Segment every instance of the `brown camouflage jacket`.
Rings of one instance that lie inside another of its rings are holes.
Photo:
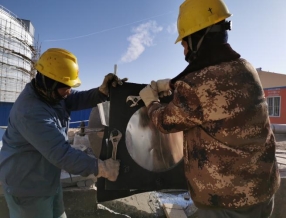
[[[252,65],[242,58],[227,62],[223,62],[217,65],[206,67],[200,70],[187,74],[175,82],[173,99],[168,105],[164,106],[159,103],[153,103],[148,108],[148,113],[153,122],[161,132],[168,133],[184,131],[184,153],[185,173],[189,186],[189,190],[194,203],[199,207],[218,207],[235,209],[251,206],[270,199],[279,187],[280,178],[275,156],[275,139],[270,127],[266,101],[259,77]]]

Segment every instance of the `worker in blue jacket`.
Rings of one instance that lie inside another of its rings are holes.
[[[3,145],[0,154],[0,179],[2,183],[4,194],[8,205],[11,218],[62,218],[66,217],[64,209],[62,191],[60,180],[61,169],[75,175],[88,176],[92,174],[98,177],[103,177],[111,181],[116,181],[119,171],[119,161],[108,159],[104,161],[88,156],[86,153],[71,147],[68,141],[67,133],[71,111],[81,110],[95,107],[99,103],[107,100],[108,96],[108,88],[111,83],[114,86],[121,84],[128,79],[119,80],[117,76],[111,73],[106,75],[101,86],[87,91],[75,91],[70,88],[77,87],[81,84],[78,74],[79,73],[77,59],[73,54],[66,50],[58,48],[51,48],[42,54],[35,66],[37,73],[35,78],[29,83],[26,86],[14,104],[10,113],[8,127],[2,139]]]

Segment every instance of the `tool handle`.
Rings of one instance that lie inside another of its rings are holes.
[[[117,148],[117,146],[113,146],[112,155],[112,159],[115,160],[116,160]]]
[[[116,76],[117,72],[117,64],[115,64],[114,67],[114,73]]]

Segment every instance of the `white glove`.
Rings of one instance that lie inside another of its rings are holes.
[[[170,96],[172,93],[171,89],[169,85],[170,81],[170,79],[161,79],[163,80],[158,80],[156,83],[158,92],[160,97]]]
[[[156,101],[159,102],[157,88],[156,82],[155,81],[151,81],[151,83],[152,84],[148,85],[139,92],[139,94],[145,105],[147,108],[152,102]]]
[[[99,91],[107,96],[109,96],[109,87],[110,83],[113,87],[116,87],[118,85],[122,85],[123,83],[124,82],[128,80],[128,78],[119,79],[114,73],[111,73],[107,74],[104,78],[102,85],[99,87]]]
[[[98,160],[98,173],[97,177],[103,177],[111,181],[116,181],[119,174],[119,171],[120,163],[118,160],[114,160],[110,158],[111,159],[108,159],[103,161],[99,159]]]
[[[172,91],[170,90],[168,91],[163,91],[159,93],[158,93],[160,98],[166,97],[172,95]]]
[[[163,80],[159,80],[155,83],[157,84],[158,93],[167,91],[171,90],[170,85],[169,87],[170,79],[161,79]]]

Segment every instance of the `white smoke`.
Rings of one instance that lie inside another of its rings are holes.
[[[153,41],[157,33],[161,32],[163,29],[163,27],[157,25],[156,21],[149,21],[149,22],[142,24],[135,28],[131,31],[135,33],[127,38],[130,43],[127,49],[127,50],[121,58],[121,62],[131,62],[137,59],[144,51],[146,47],[149,47],[153,45]]]

